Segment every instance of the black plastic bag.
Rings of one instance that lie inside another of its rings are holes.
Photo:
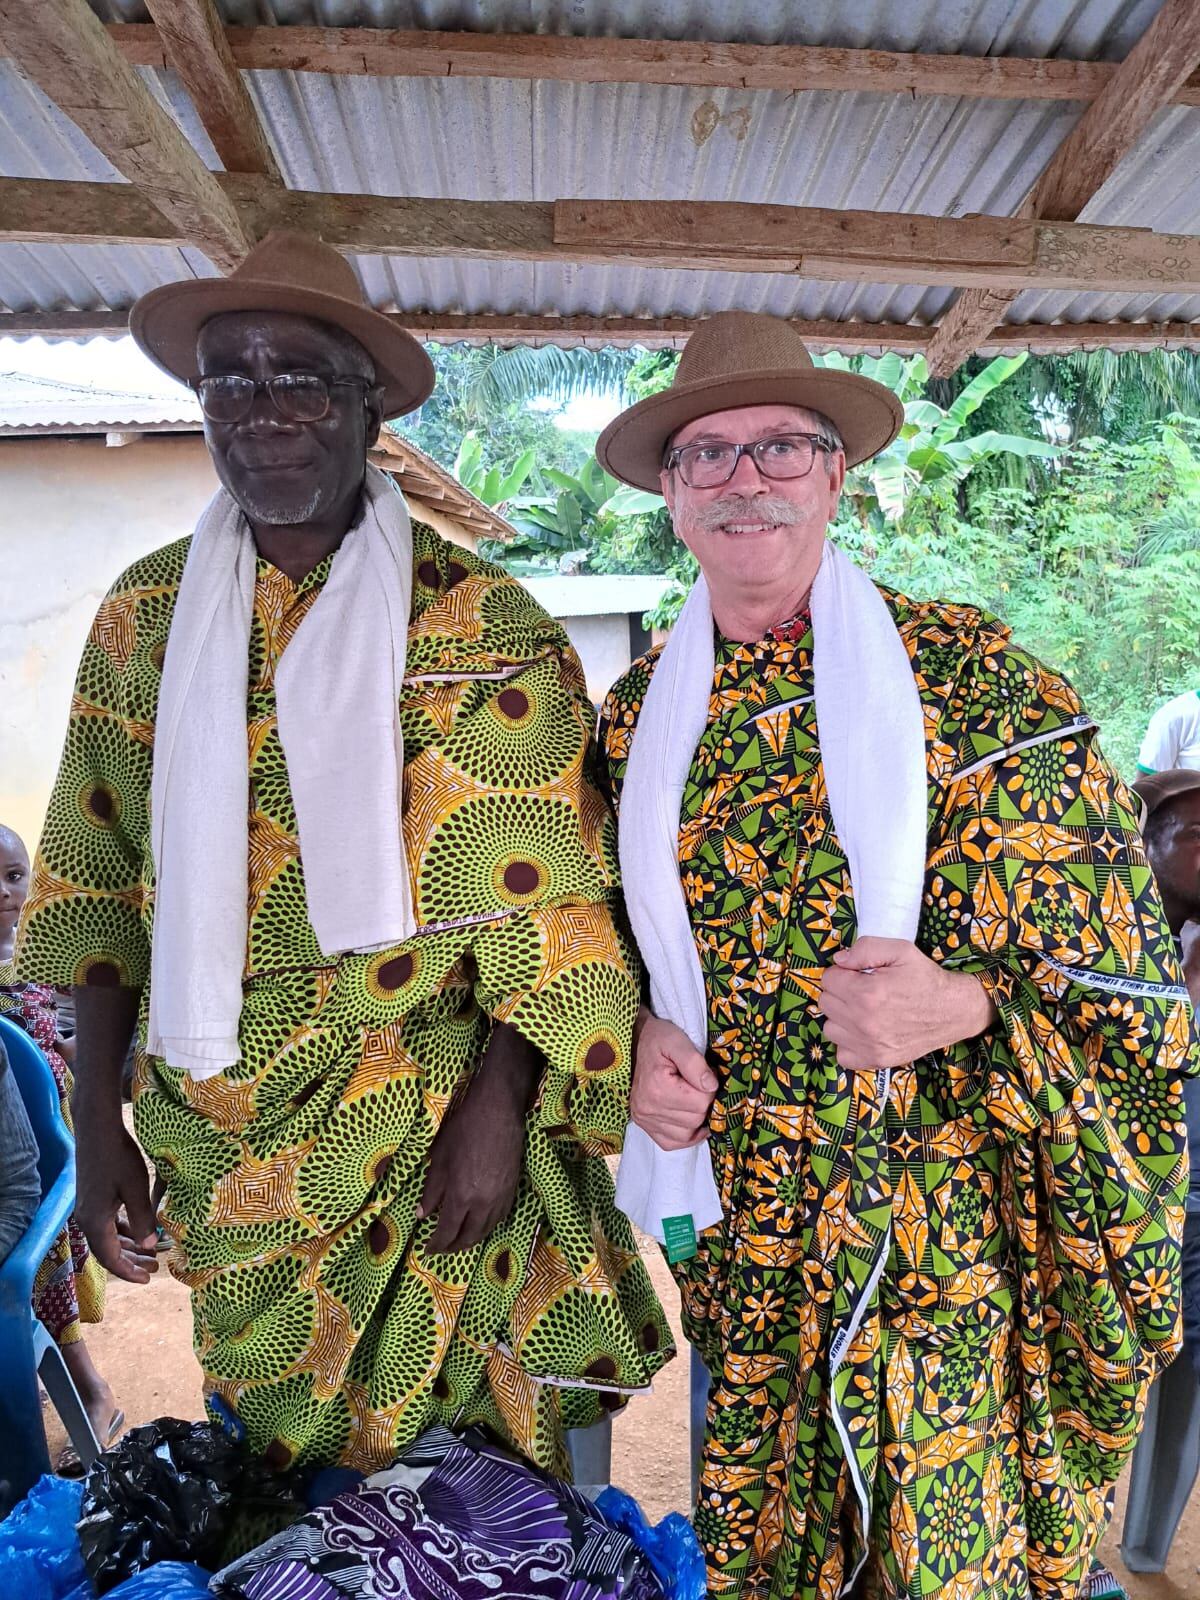
[[[278,1474],[259,1458],[252,1457],[211,1423],[164,1418],[128,1432],[114,1448],[101,1455],[86,1474],[78,1531],[85,1568],[98,1595],[160,1560],[191,1562],[213,1569],[226,1557],[230,1528],[235,1518],[260,1517],[265,1526],[284,1527],[304,1514],[297,1473]]]

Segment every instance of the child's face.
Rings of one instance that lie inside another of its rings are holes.
[[[0,828],[0,950],[12,942],[19,914],[27,895],[29,880],[29,858],[23,842],[9,830]]]

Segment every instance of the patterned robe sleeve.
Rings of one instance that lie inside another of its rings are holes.
[[[990,758],[951,775],[932,840],[921,944],[945,964],[978,973],[1001,1014],[994,1034],[958,1047],[945,1058],[952,1104],[1008,1152],[1012,1230],[1022,1267],[1021,1322],[1031,1342],[1043,1331],[1051,1357],[1043,1399],[1057,1419],[1068,1468],[1110,1482],[1135,1438],[1145,1384],[1178,1348],[1179,1243],[1186,1164],[1181,1078],[1196,1070],[1190,1007],[1136,825],[1132,798],[1104,758],[1069,686],[1011,645],[1004,633],[982,652],[962,698],[1009,699],[1024,684],[1026,731],[1046,704],[1058,707],[1057,730],[999,741]]]
[[[149,979],[149,945],[142,919],[142,844],[148,834],[149,783],[153,737],[152,708],[138,706],[137,673],[129,670],[138,636],[139,604],[155,588],[139,570],[155,559],[151,557],[118,580],[100,607],[83,652],[72,701],[65,744],[33,870],[30,891],[23,915],[16,965],[23,978],[63,988],[88,983],[142,987]],[[143,664],[156,679],[158,669]]]
[[[537,798],[550,803],[523,836],[515,839],[518,872],[526,860],[548,875],[546,892],[526,911],[482,932],[474,942],[477,1000],[496,1020],[511,1023],[547,1059],[536,1119],[549,1136],[577,1142],[589,1155],[619,1152],[628,1120],[632,1031],[639,1002],[639,964],[631,943],[619,926],[615,832],[612,813],[599,787],[595,744],[591,737],[594,715],[576,654],[566,647],[552,665],[545,663],[512,683],[529,691],[558,740],[571,743],[570,760],[552,785],[545,785]],[[543,833],[542,816],[554,816],[555,839]]]

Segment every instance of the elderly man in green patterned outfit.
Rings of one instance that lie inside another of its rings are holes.
[[[1015,645],[1001,623],[976,609],[881,591],[826,539],[847,468],[885,448],[903,421],[896,398],[866,378],[815,368],[791,327],[773,318],[732,312],[709,320],[690,340],[671,388],[618,417],[598,443],[599,460],[625,482],[660,492],[702,572],[665,649],[639,660],[611,691],[602,716],[629,917],[650,976],[652,1004],[640,1017],[629,1129],[617,1201],[664,1242],[682,1291],[685,1327],[713,1379],[697,1516],[713,1597],[830,1600],[847,1593],[924,1600],[1074,1600],[1103,1592],[1090,1571],[1116,1479],[1134,1443],[1147,1384],[1178,1347],[1179,1231],[1185,1162],[1180,1079],[1192,1069],[1188,1005],[1126,791],[1100,753],[1095,728],[1068,684]]]
[[[138,1137],[165,1180],[171,1270],[191,1287],[209,1413],[277,1467],[336,1463],[377,1470],[430,1424],[485,1423],[545,1468],[564,1470],[563,1427],[587,1425],[643,1387],[671,1352],[667,1330],[601,1159],[619,1146],[625,1122],[638,977],[610,914],[615,882],[612,818],[590,778],[590,711],[579,666],[562,632],[505,573],[411,522],[394,484],[365,462],[383,419],[416,408],[433,386],[422,347],[363,302],[352,270],[333,249],[294,235],[271,234],[229,279],[166,285],[137,303],[131,325],[142,350],[197,391],[221,488],[192,536],[144,558],[118,579],[100,609],[82,659],[64,754],[25,910],[18,961],[23,975],[73,987],[78,1016],[79,1218],[100,1261],[121,1278],[146,1282],[154,1231],[142,1155],[121,1126],[120,1068],[136,1022],[142,1039],[134,1112]]]

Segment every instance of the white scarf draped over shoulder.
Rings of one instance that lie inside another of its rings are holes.
[[[925,870],[927,834],[927,771],[923,714],[910,660],[884,599],[869,578],[828,541],[811,594],[815,704],[821,760],[834,828],[847,859],[860,936],[916,939]],[[635,939],[649,975],[653,1013],[676,1024],[702,1054],[707,1048],[709,1014],[697,947],[680,879],[678,842],[682,793],[707,721],[715,667],[713,621],[707,585],[699,578],[654,669],[632,740],[620,803],[619,850],[625,900]],[[696,1233],[721,1221],[722,1209],[707,1142],[679,1151],[663,1152],[644,1130],[630,1123],[618,1173],[617,1204],[646,1232],[667,1244],[665,1222],[689,1218]]]
[[[147,1045],[150,1052],[198,1078],[210,1077],[241,1060],[238,1033],[248,932],[248,657],[257,555],[249,524],[227,491],[220,489],[200,518],[189,550],[170,629],[157,714],[151,790],[151,835],[156,877]],[[278,725],[297,817],[310,921],[325,957],[398,944],[414,933],[413,901],[401,823],[403,748],[399,717],[412,589],[412,532],[405,502],[386,474],[367,467],[361,516],[334,555],[327,580],[281,657],[275,678]]]

